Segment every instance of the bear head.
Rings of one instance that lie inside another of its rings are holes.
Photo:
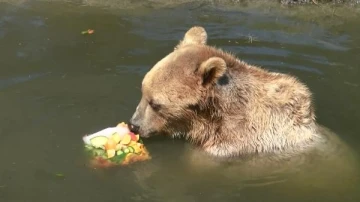
[[[186,133],[191,129],[192,125],[192,120],[200,118],[207,122],[207,116],[215,117],[212,110],[215,106],[212,94],[217,85],[222,85],[226,83],[227,62],[222,57],[223,52],[218,52],[207,45],[207,34],[204,28],[196,26],[188,30],[183,38],[174,49],[175,50],[155,64],[145,76],[142,82],[142,97],[130,121],[130,129],[144,137],[148,137],[154,134],[164,133],[174,135],[178,135]]]

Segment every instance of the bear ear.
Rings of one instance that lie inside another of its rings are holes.
[[[182,46],[189,44],[194,44],[203,45],[207,43],[207,34],[204,28],[199,26],[194,26],[185,33],[184,37],[175,48],[176,49],[177,49]]]
[[[215,83],[219,78],[225,74],[227,68],[226,63],[222,58],[216,57],[211,57],[206,61],[201,64],[198,70],[199,74],[201,78],[201,84],[205,87]]]

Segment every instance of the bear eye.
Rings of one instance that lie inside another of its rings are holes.
[[[150,107],[154,110],[156,111],[160,110],[161,106],[160,104],[157,104],[153,102],[155,101],[151,100],[149,102]]]

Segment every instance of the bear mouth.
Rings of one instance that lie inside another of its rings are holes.
[[[145,139],[153,137],[173,137],[171,138],[181,137],[182,133],[176,133],[176,134],[165,132],[167,131],[150,131],[152,132],[142,133],[143,132],[138,133],[140,137]]]
[[[145,132],[147,133],[141,132],[139,132],[139,136],[142,138],[149,138],[153,136],[155,136],[159,134],[160,133],[155,131],[151,131],[149,132]]]

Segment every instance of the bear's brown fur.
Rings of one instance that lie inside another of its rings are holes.
[[[305,85],[292,76],[279,73],[270,72],[239,60],[234,56],[219,49],[207,45],[207,33],[203,27],[192,27],[185,35],[184,39],[176,46],[174,51],[157,63],[146,75],[142,83],[142,90],[143,96],[130,123],[139,127],[140,136],[148,136],[155,133],[164,132],[174,135],[183,135],[209,153],[215,156],[227,157],[251,154],[272,153],[297,153],[312,147],[322,141],[322,137],[318,134],[311,92]]]
[[[144,137],[162,133],[185,137],[197,146],[185,150],[183,157],[177,156],[177,160],[186,159],[184,164],[180,163],[172,166],[184,165],[193,173],[210,177],[214,175],[220,175],[225,178],[233,180],[235,184],[242,180],[275,175],[282,173],[298,173],[292,178],[302,189],[310,184],[337,191],[342,190],[347,191],[357,177],[358,162],[353,153],[337,136],[329,130],[316,123],[312,95],[308,88],[296,78],[289,75],[278,73],[273,73],[241,61],[234,56],[219,49],[206,45],[207,35],[203,27],[194,27],[187,31],[182,41],[176,46],[174,51],[158,62],[145,76],[142,83],[142,98],[130,122],[130,128]],[[170,168],[163,168],[153,161],[148,163],[146,169],[136,172],[141,183],[154,185],[157,172],[161,179]],[[169,184],[160,183],[158,190],[167,190]],[[191,181],[204,179],[190,175]],[[173,196],[173,190],[163,191],[168,192]],[[173,176],[173,171],[168,174]]]

